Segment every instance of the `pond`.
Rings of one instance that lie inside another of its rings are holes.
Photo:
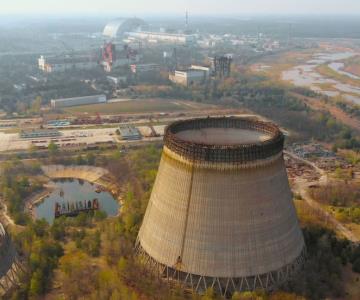
[[[55,218],[55,208],[57,203],[62,210],[68,210],[68,208],[83,208],[83,203],[87,203],[96,199],[100,210],[105,212],[109,216],[114,216],[118,214],[119,206],[118,202],[113,197],[110,193],[101,189],[96,185],[86,181],[75,179],[64,179],[53,181],[54,189],[48,196],[44,198],[42,202],[35,206],[35,215],[37,219],[44,219],[51,224],[52,224]]]

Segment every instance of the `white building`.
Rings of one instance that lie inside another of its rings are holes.
[[[192,44],[196,42],[196,38],[194,35],[178,34],[174,34],[158,32],[152,32],[140,31],[138,32],[129,32],[128,35],[129,36],[136,39],[145,40],[149,42],[158,43],[162,43],[179,44],[183,45]]]
[[[180,85],[189,86],[195,84],[200,84],[204,83],[207,79],[209,75],[209,71],[207,71],[199,69],[194,69],[190,68],[186,70],[177,70],[172,74],[169,75],[169,79],[173,82]]]
[[[105,95],[91,95],[93,96],[77,97],[71,98],[55,99],[51,100],[51,108],[55,109],[74,106],[85,105],[91,104],[106,103],[107,100]]]
[[[203,71],[205,74],[205,79],[208,79],[210,77],[212,70],[210,67],[203,66],[197,65],[191,65],[190,69],[192,70],[196,70]]]

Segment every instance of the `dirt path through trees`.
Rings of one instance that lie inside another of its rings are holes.
[[[360,239],[340,222],[328,212],[317,202],[309,196],[308,190],[311,185],[318,184],[322,185],[326,183],[328,179],[325,171],[319,168],[313,163],[307,160],[305,160],[290,152],[285,152],[285,154],[289,156],[293,159],[299,161],[308,165],[315,169],[321,176],[319,180],[310,182],[300,177],[296,177],[294,183],[294,191],[300,195],[305,202],[321,216],[329,222],[334,228],[337,231],[346,238],[354,243],[360,243]]]

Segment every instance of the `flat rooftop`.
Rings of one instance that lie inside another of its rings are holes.
[[[139,131],[138,128],[137,128],[133,126],[129,125],[130,126],[121,126],[119,127],[120,135],[123,137],[139,137],[140,139],[141,135]]]
[[[251,144],[263,142],[271,139],[272,137],[270,134],[255,130],[248,129],[230,128],[205,128],[201,129],[197,129],[187,130],[181,131],[175,134],[176,137],[184,141],[203,144],[212,145],[232,145]]]

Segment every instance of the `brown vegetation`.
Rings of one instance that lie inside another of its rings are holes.
[[[332,207],[332,211],[335,215],[335,216],[339,221],[360,224],[360,187],[358,183],[350,181],[332,181],[328,184],[311,189],[310,193],[313,198],[314,199],[319,202]]]
[[[345,66],[344,69],[346,71],[360,77],[360,55],[357,55],[357,56],[350,58],[344,61]]]

